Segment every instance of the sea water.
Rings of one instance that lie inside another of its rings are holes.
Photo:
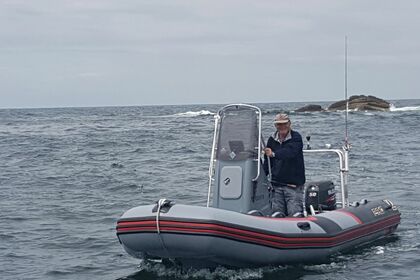
[[[153,203],[164,197],[179,203],[205,206],[207,196],[208,168],[212,140],[214,114],[222,105],[202,105],[38,109],[0,109],[0,279],[289,279],[417,279],[420,274],[420,173],[420,100],[396,100],[390,112],[349,112],[349,138],[351,143],[349,189],[350,200],[388,198],[399,206],[403,219],[396,233],[390,238],[335,257],[328,263],[320,265],[274,266],[255,269],[231,269],[220,267],[214,270],[188,269],[132,258],[123,249],[116,238],[115,223],[123,212],[134,206]],[[345,112],[294,113],[294,109],[301,107],[304,103],[279,103],[275,104],[257,104],[263,111],[263,133],[266,140],[273,131],[272,119],[279,110],[289,112],[293,128],[304,136],[311,135],[311,147],[323,149],[326,143],[338,148],[343,144]],[[339,185],[338,159],[334,156],[307,154],[305,160],[308,181],[330,179]]]

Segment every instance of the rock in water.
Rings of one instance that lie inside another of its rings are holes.
[[[364,111],[368,110],[371,111],[389,111],[390,107],[390,103],[389,102],[374,96],[368,95],[369,96],[361,95],[354,95],[349,98],[349,109]],[[346,100],[341,100],[330,105],[327,109],[329,111],[346,110]]]
[[[307,105],[296,110],[294,111],[297,112],[317,112],[326,111],[321,107],[323,106],[312,104],[308,104],[310,105]]]

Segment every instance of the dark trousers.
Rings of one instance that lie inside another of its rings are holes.
[[[282,185],[273,185],[274,191],[272,201],[272,208],[273,212],[280,212],[279,216],[284,216],[282,217],[291,216],[299,216],[303,215],[303,196],[304,196],[303,192],[304,190],[303,185],[294,187],[289,186],[281,184]]]

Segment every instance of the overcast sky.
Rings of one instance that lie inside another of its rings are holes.
[[[325,101],[342,99],[344,92],[344,36],[349,37],[349,94],[370,94],[387,99],[420,98],[420,1],[375,1],[313,0],[301,1],[235,0],[211,1],[147,0],[86,0],[52,1],[34,0],[0,0],[0,108],[172,104],[250,102]]]

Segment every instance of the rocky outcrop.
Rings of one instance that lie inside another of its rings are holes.
[[[323,106],[312,104],[310,104],[295,110],[295,112],[321,112],[326,110],[321,107]]]
[[[390,103],[382,99],[369,95],[368,96],[362,95],[354,95],[349,98],[349,109],[355,110],[366,111],[366,110],[373,111],[389,111],[390,107]],[[346,100],[341,100],[330,105],[327,109],[329,111],[346,110]]]
[[[387,101],[377,97],[369,95],[368,96],[364,95],[354,95],[349,98],[349,109],[353,110],[364,111],[389,111],[391,104]],[[333,111],[337,111],[346,110],[346,100],[342,100],[332,104],[325,109],[321,105],[311,104],[305,106],[297,109],[296,108],[295,112],[314,112]]]

